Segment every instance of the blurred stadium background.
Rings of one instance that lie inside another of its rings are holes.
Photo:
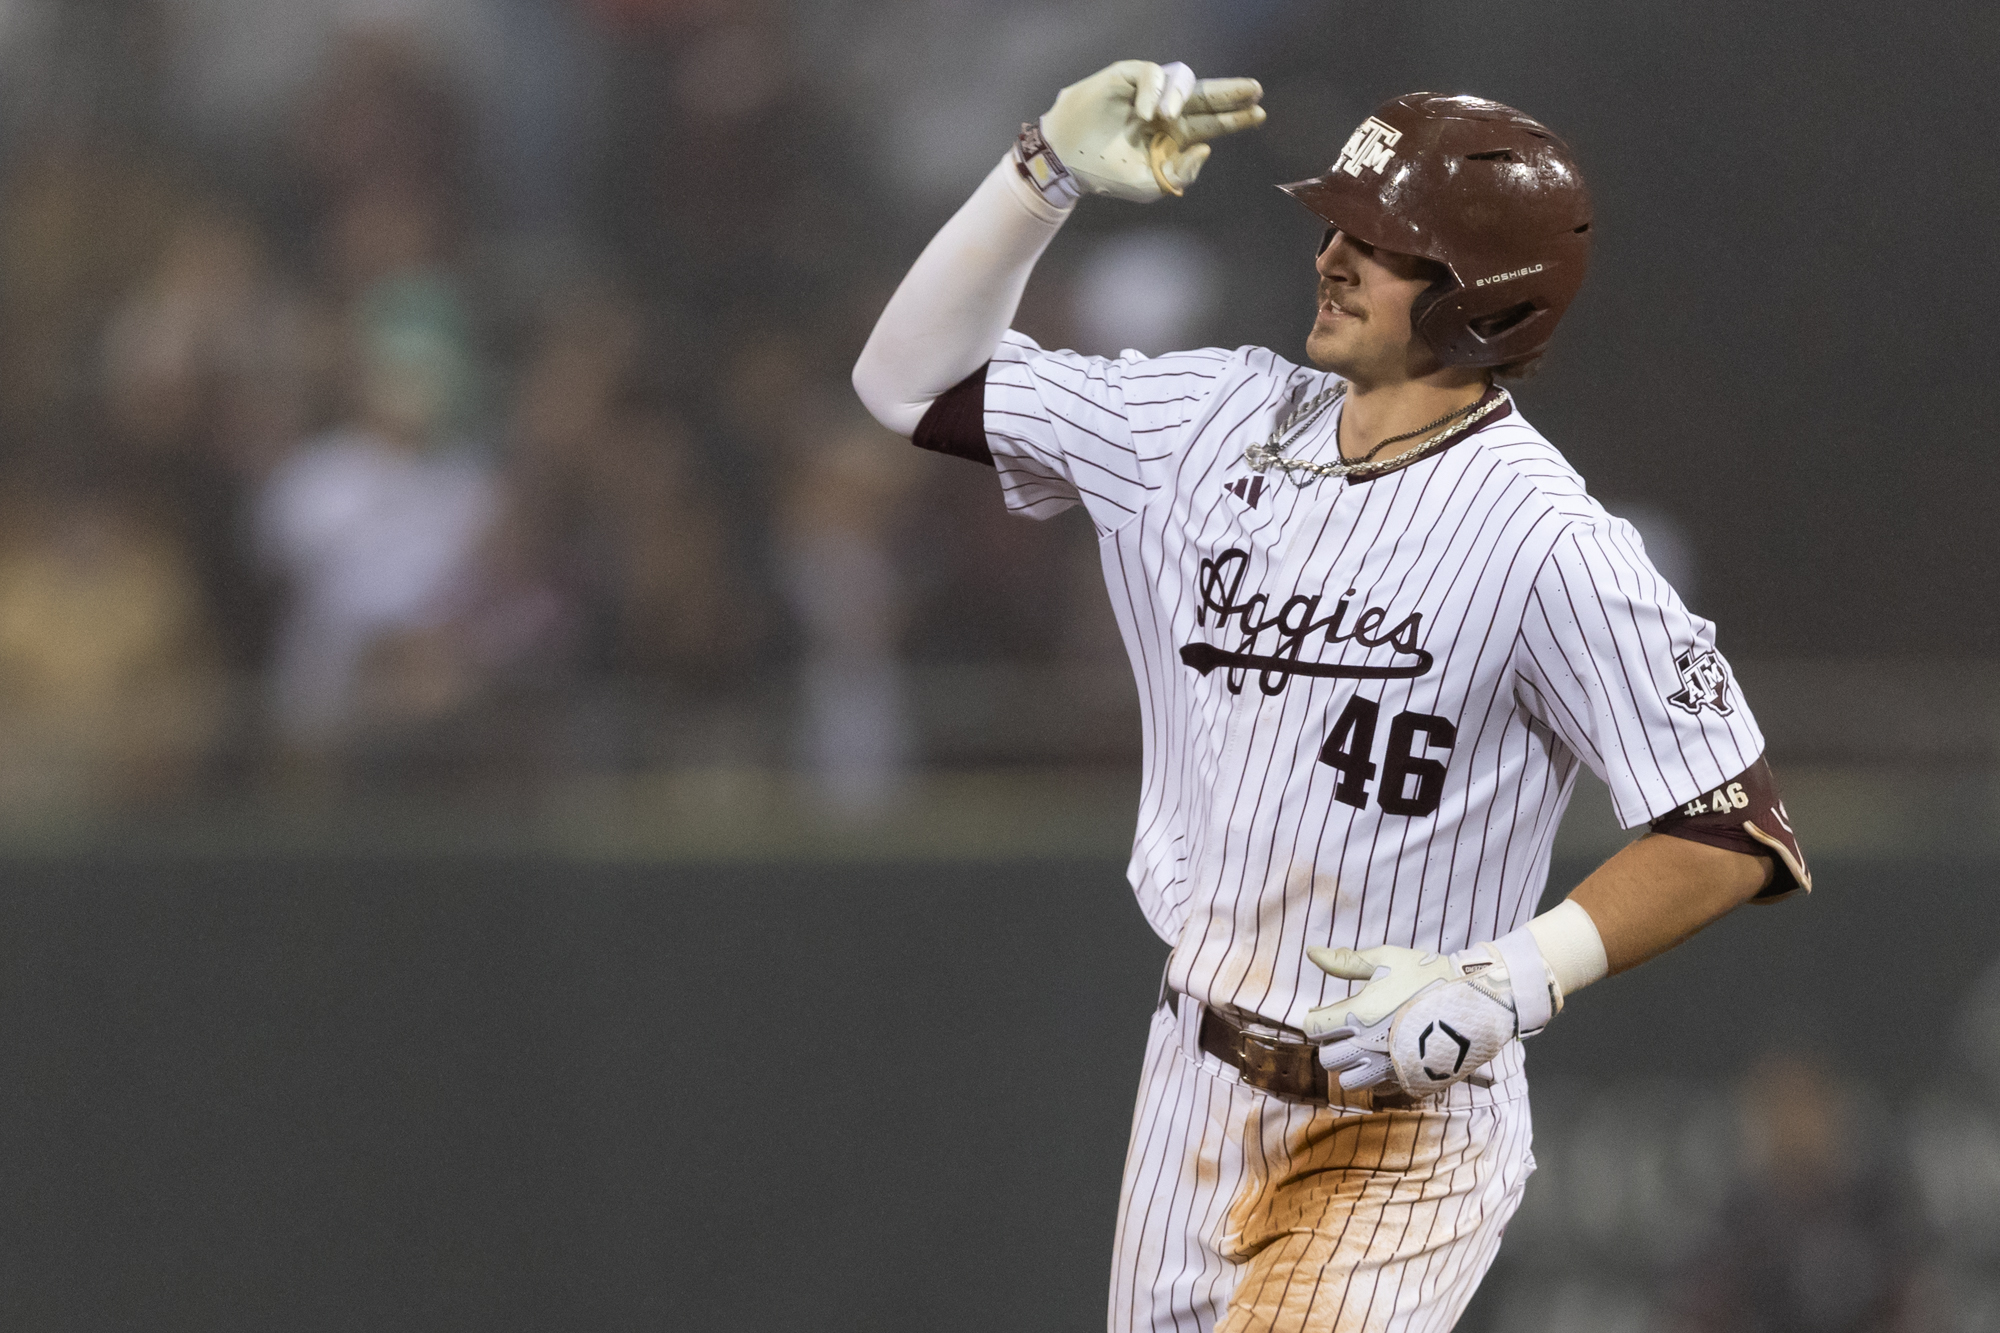
[[[1161,955],[1121,883],[1136,791],[1136,705],[1083,522],[1006,519],[988,473],[901,446],[852,402],[846,369],[905,264],[1056,87],[1127,54],[1264,79],[1271,125],[1221,147],[1195,192],[1170,208],[1085,207],[1038,273],[1019,322],[1045,342],[1097,352],[1250,341],[1299,355],[1316,224],[1268,186],[1315,172],[1370,106],[1412,86],[1476,91],[1522,105],[1570,135],[1599,194],[1597,270],[1524,405],[1720,632],[1762,722],[1821,884],[1815,899],[1733,918],[1672,957],[1596,990],[1534,1048],[1540,1174],[1467,1329],[2000,1330],[2000,907],[2000,663],[1992,410],[1995,178],[1979,99],[2000,49],[1995,10],[1963,4],[1357,3],[1305,0],[0,0],[0,1168],[0,1324],[26,1329],[1094,1328],[1131,1094]],[[1553,894],[1623,838],[1588,782],[1564,827]]]

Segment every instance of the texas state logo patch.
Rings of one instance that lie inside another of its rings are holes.
[[[1691,715],[1698,715],[1704,707],[1725,718],[1733,713],[1733,707],[1728,700],[1729,678],[1727,668],[1719,654],[1712,650],[1691,649],[1677,658],[1675,664],[1682,686],[1680,690],[1668,696],[1669,703]]]

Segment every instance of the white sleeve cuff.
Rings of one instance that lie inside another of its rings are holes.
[[[1554,909],[1530,921],[1526,928],[1531,933],[1561,992],[1566,996],[1608,974],[1608,960],[1601,936],[1587,910],[1572,900],[1566,900]]]

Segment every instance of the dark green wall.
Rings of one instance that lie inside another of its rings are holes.
[[[1111,863],[713,869],[455,862],[12,864],[0,916],[0,1326],[46,1330],[591,1329],[1087,1329],[1101,1327],[1102,1285],[1140,1043],[1163,955]],[[1601,1075],[1732,1070],[1772,1035],[1808,1042],[1891,1080],[1910,1074],[1943,1037],[1933,1025],[1989,960],[1989,867],[1824,865],[1816,899],[1744,914],[1645,970],[1590,991],[1532,1051],[1536,1069]],[[1891,979],[1908,988],[1897,1005],[1860,1002]]]

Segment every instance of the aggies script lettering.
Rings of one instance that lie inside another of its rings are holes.
[[[1322,594],[1295,594],[1269,615],[1270,595],[1261,592],[1238,602],[1250,559],[1247,552],[1231,547],[1213,559],[1203,558],[1198,567],[1196,624],[1205,627],[1212,612],[1219,630],[1235,619],[1243,637],[1233,652],[1197,641],[1178,650],[1183,663],[1205,676],[1218,667],[1228,667],[1227,689],[1240,694],[1246,670],[1257,670],[1260,690],[1267,695],[1280,694],[1293,675],[1354,679],[1402,679],[1422,676],[1432,668],[1433,655],[1419,647],[1422,613],[1412,613],[1384,632],[1389,612],[1383,607],[1366,607],[1343,633],[1354,589],[1349,588],[1328,617],[1316,618]],[[1351,641],[1369,649],[1388,645],[1410,661],[1384,665],[1355,665],[1298,660],[1308,637],[1321,630],[1328,646]],[[1257,652],[1263,634],[1276,631],[1271,653]]]

